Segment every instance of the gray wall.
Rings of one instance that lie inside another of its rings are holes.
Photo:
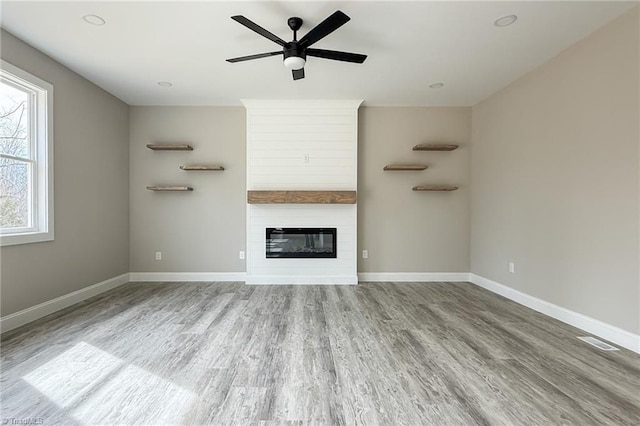
[[[1,251],[1,263],[2,317],[102,281],[128,272],[129,247],[128,242],[128,105],[3,30],[1,36],[1,58],[54,85],[54,159],[55,241],[3,247]]]
[[[130,107],[130,138],[131,272],[245,272],[245,262],[238,259],[238,250],[245,250],[246,196],[245,108],[221,107]],[[470,108],[362,108],[359,115],[358,232],[360,249],[369,249],[370,259],[359,261],[359,272],[467,272],[469,268],[469,170]],[[459,143],[462,148],[448,153],[412,152],[411,146],[428,141]],[[401,161],[426,162],[431,168],[423,172],[382,172],[384,164]],[[195,148],[190,152],[154,152],[145,147],[149,142],[190,142]],[[451,193],[418,193],[410,189],[420,183],[450,183],[460,185],[461,189]],[[192,193],[155,193],[144,189],[148,184],[189,184],[195,188]],[[222,163],[227,169],[223,172],[186,172],[179,169],[181,163]],[[163,260],[155,261],[155,251],[162,251]]]
[[[359,115],[358,173],[358,222],[359,272],[469,272],[469,144],[471,128],[471,108],[386,107],[361,107]],[[451,143],[461,145],[457,150],[449,152],[428,152],[412,151],[412,147],[419,143]],[[412,192],[412,186],[428,183],[457,185],[461,188],[452,192]],[[424,163],[430,167],[424,171],[383,171],[384,166],[392,163]],[[369,259],[361,259],[362,249],[369,250]]]
[[[130,122],[130,226],[131,272],[245,272],[245,260],[239,260],[238,251],[245,250],[246,196],[246,138],[245,109],[241,107],[131,107]],[[194,151],[151,151],[145,145],[157,142],[188,142],[194,147]],[[158,184],[185,184],[194,187],[194,192],[163,193],[146,190],[146,186]],[[181,164],[204,164],[222,164],[226,169],[221,172],[189,172],[178,169]],[[155,261],[155,251],[162,251],[162,261]]]
[[[472,160],[472,195],[471,272],[520,291],[635,333],[640,332],[639,221],[639,79],[638,8],[635,8],[508,87],[473,107]],[[515,262],[515,274],[508,273],[508,261]]]

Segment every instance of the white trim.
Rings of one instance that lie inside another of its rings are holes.
[[[242,272],[221,273],[205,272],[132,272],[130,275],[130,281],[133,282],[217,282],[241,282],[245,281],[246,273]]]
[[[277,276],[269,275],[267,276],[247,276],[246,281],[246,285],[358,285],[358,280],[357,276]]]
[[[442,282],[464,282],[469,281],[469,273],[445,273],[423,272],[410,273],[402,272],[364,272],[358,274],[359,281],[362,282]]]
[[[625,330],[598,320],[526,294],[501,284],[472,273],[470,275],[470,282],[494,293],[498,294],[527,307],[580,329],[625,348],[640,354],[640,335],[635,334]]]
[[[36,169],[32,171],[35,178],[32,188],[34,192],[33,199],[33,207],[35,211],[33,227],[15,232],[3,232],[0,241],[0,246],[5,246],[48,241],[54,240],[54,204],[53,141],[54,137],[53,122],[53,102],[54,90],[53,85],[26,71],[9,63],[4,60],[0,60],[0,68],[5,72],[3,78],[15,84],[27,88],[35,94],[35,115],[31,117],[32,123],[31,135],[38,135],[32,139],[34,144],[31,148],[35,154],[35,158],[30,158]]]
[[[127,283],[129,280],[129,272],[121,275],[98,283],[67,294],[20,311],[0,318],[0,332],[5,332],[13,329],[68,307],[82,301]]]

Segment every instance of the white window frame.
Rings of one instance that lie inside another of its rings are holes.
[[[31,114],[30,131],[33,136],[31,144],[34,153],[33,157],[33,181],[32,186],[33,226],[29,228],[0,229],[0,246],[5,246],[50,241],[54,240],[53,163],[53,85],[1,59],[0,66],[0,78],[12,85],[21,87],[34,93],[32,100],[33,102],[29,112]]]

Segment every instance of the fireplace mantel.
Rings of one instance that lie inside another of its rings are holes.
[[[298,190],[249,190],[247,193],[247,202],[250,204],[356,204],[356,191],[342,191]]]

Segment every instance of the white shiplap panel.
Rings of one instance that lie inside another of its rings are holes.
[[[355,150],[349,147],[345,147],[343,143],[339,142],[325,141],[301,141],[296,143],[292,148],[292,142],[282,141],[273,141],[269,143],[255,143],[251,159],[266,158],[288,158],[295,157],[302,161],[305,155],[314,155],[325,158],[349,158],[353,159]],[[266,151],[270,151],[270,154],[264,155]]]
[[[279,181],[273,179],[269,182],[261,182],[258,180],[254,185],[254,190],[351,190],[352,186],[350,185],[346,185],[341,178],[337,178],[333,183],[331,180],[326,179],[321,183],[314,183],[313,179],[292,183],[288,182],[288,179],[283,179]]]
[[[251,133],[255,135],[266,134],[300,133],[313,133],[320,134],[325,132],[334,133],[343,133],[347,134],[351,132],[352,128],[352,124],[341,124],[323,123],[311,124],[297,123],[280,124],[276,123],[262,124],[252,124],[249,129]]]
[[[251,136],[251,144],[259,144],[263,142],[282,142],[287,141],[299,143],[304,142],[318,143],[319,142],[330,142],[334,141],[339,142],[341,147],[351,147],[352,138],[350,133],[322,132],[323,133],[300,132],[290,132],[281,134],[271,133],[267,133],[255,134]]]
[[[265,180],[278,179],[283,179],[289,176],[290,181],[298,181],[303,180],[310,176],[315,179],[319,176],[324,179],[326,177],[328,181],[330,176],[338,176],[345,181],[350,180],[351,177],[349,173],[352,168],[345,166],[340,167],[330,166],[320,166],[316,165],[298,166],[292,166],[285,168],[281,168],[275,171],[273,166],[254,166],[254,176],[262,176]]]
[[[288,183],[286,188],[283,188],[283,184],[277,182],[273,182],[268,184],[256,184],[255,190],[342,190],[351,190],[352,186],[350,185],[346,185],[342,182],[330,183],[326,183],[314,185],[305,182],[293,183]]]
[[[247,190],[357,190],[357,111],[360,101],[342,100],[333,101],[311,100],[290,101],[284,100],[242,100],[247,107]],[[356,224],[357,210],[355,205],[247,205],[247,269],[248,281],[253,277],[301,277],[356,276]],[[338,259],[265,259],[265,231],[266,227],[337,227]]]
[[[255,167],[255,172],[251,174],[251,185],[252,189],[270,189],[274,190],[283,189],[287,189],[294,185],[298,186],[306,184],[311,189],[316,189],[321,190],[324,184],[327,189],[334,189],[338,187],[348,190],[353,190],[356,184],[355,177],[348,173],[348,169],[326,168],[304,168],[301,170],[289,171],[283,170],[273,171],[266,167]]]
[[[289,173],[291,169],[301,169],[302,171],[306,168],[313,167],[328,168],[346,168],[350,170],[352,166],[352,158],[334,158],[327,155],[319,156],[315,153],[310,153],[308,154],[304,154],[294,157],[287,156],[278,158],[271,157],[263,158],[265,157],[253,158],[252,163],[253,167],[261,167],[259,166],[269,167],[272,171],[274,167],[280,169],[284,167],[286,170],[277,170],[280,171]],[[308,162],[305,164],[305,156],[307,156]],[[302,159],[302,165],[300,164]]]
[[[353,118],[352,115],[281,115],[258,115],[252,114],[252,125],[285,125],[287,126],[293,123],[297,124],[306,125],[321,124],[319,125],[332,124],[340,124],[352,126],[353,122]]]
[[[256,149],[253,151],[255,155],[253,161],[261,160],[262,161],[284,160],[293,159],[300,160],[300,152],[287,149],[276,149],[272,148],[268,149]],[[327,149],[323,147],[319,149],[315,146],[313,154],[310,154],[310,160],[316,159],[343,160],[353,161],[353,149],[351,148],[336,150]],[[304,154],[302,158],[304,161]]]

